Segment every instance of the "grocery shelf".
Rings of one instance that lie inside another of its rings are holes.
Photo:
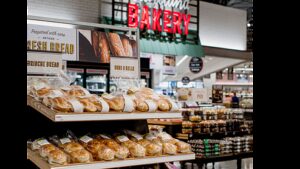
[[[182,121],[163,121],[154,119],[150,119],[146,121],[148,122],[148,124],[164,125],[181,125],[182,123]]]
[[[130,113],[122,112],[96,113],[98,112],[92,113],[65,113],[56,111],[49,108],[40,102],[36,100],[30,96],[28,96],[27,99],[27,105],[33,108],[51,120],[55,122],[62,122],[83,121],[100,121],[121,120],[135,120],[148,119],[169,118],[182,118],[182,115],[180,111],[176,112],[160,112],[160,111],[148,113],[146,112],[136,112]]]
[[[155,157],[133,158],[126,159],[124,160],[102,161],[83,164],[79,164],[59,165],[50,165],[46,160],[39,156],[39,154],[29,149],[27,149],[27,158],[31,161],[41,169],[85,169],[116,168],[122,167],[135,166],[153,164],[177,161],[194,160],[195,158],[195,154],[193,153],[189,153],[173,155],[166,155]]]
[[[218,139],[226,137],[233,137],[249,135],[253,134],[250,132],[244,131],[246,132],[236,131],[230,131],[226,132],[210,133],[197,133],[189,134],[189,138],[192,139]]]

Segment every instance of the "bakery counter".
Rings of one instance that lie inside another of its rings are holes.
[[[193,153],[184,153],[173,155],[165,155],[152,157],[136,158],[129,158],[124,160],[102,161],[95,162],[83,164],[77,163],[79,164],[58,165],[55,164],[51,165],[44,159],[40,157],[38,153],[33,151],[29,149],[27,149],[27,158],[31,161],[41,169],[89,169],[110,168],[117,168],[122,167],[135,166],[153,164],[177,161],[194,160],[195,158],[195,154]]]
[[[121,120],[137,120],[148,119],[169,118],[182,118],[182,115],[180,111],[172,112],[163,112],[159,111],[153,112],[134,112],[130,113],[124,112],[114,112],[102,113],[98,112],[88,113],[65,113],[56,111],[49,108],[40,102],[34,99],[30,96],[27,96],[27,105],[31,107],[51,120],[55,122],[65,122],[86,121],[100,121]]]

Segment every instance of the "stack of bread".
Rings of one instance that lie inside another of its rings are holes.
[[[31,150],[38,151],[41,157],[46,159],[51,164],[58,164],[63,165],[75,163],[89,163],[95,161],[109,161],[117,159],[136,158],[141,158],[149,156],[174,155],[180,153],[186,153],[191,152],[191,148],[189,144],[176,139],[164,132],[160,132],[154,133],[152,132],[142,135],[134,131],[128,130],[123,130],[122,132],[116,133],[111,136],[104,134],[93,135],[89,134],[83,136],[78,139],[77,137],[68,135],[64,137],[53,136],[49,137],[49,141],[44,138],[37,139],[30,144]]]
[[[73,112],[77,113],[92,112],[99,112],[106,113],[110,111],[132,112],[137,111],[141,112],[170,111],[177,111],[178,108],[175,102],[166,96],[156,94],[152,89],[148,88],[132,88],[128,90],[127,94],[117,95],[113,95],[105,93],[101,97],[95,94],[91,94],[84,88],[80,86],[72,85],[74,86],[66,86],[58,88],[54,88],[44,83],[37,83],[29,88],[28,94],[41,102],[50,108],[56,110],[60,112]]]

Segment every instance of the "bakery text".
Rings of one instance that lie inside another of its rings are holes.
[[[56,42],[52,42],[48,43],[47,41],[40,41],[32,40],[28,40],[27,43],[27,49],[30,50],[47,51],[59,52],[69,54],[74,54],[75,50],[74,48],[74,44],[62,43]]]
[[[191,16],[190,14],[187,14],[169,10],[163,10],[160,8],[150,8],[146,5],[143,5],[140,9],[141,11],[139,12],[139,4],[134,4],[128,3],[128,26],[134,28],[139,27],[140,30],[151,30],[160,32],[175,33],[181,34],[188,35],[188,27],[190,22]],[[180,1],[173,1],[173,5],[178,6],[178,2]],[[140,18],[138,13],[142,13]],[[169,3],[165,3],[167,4],[171,4],[170,0]],[[187,4],[188,7],[188,3],[184,3]],[[189,8],[185,8],[183,9],[187,9]],[[174,3],[177,2],[177,4]],[[150,14],[148,13],[151,12]]]
[[[59,62],[44,61],[27,61],[27,66],[38,67],[59,67]]]

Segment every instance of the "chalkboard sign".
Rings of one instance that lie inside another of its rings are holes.
[[[202,70],[203,66],[203,60],[199,57],[192,57],[190,61],[189,67],[191,72],[196,73],[198,73]]]

